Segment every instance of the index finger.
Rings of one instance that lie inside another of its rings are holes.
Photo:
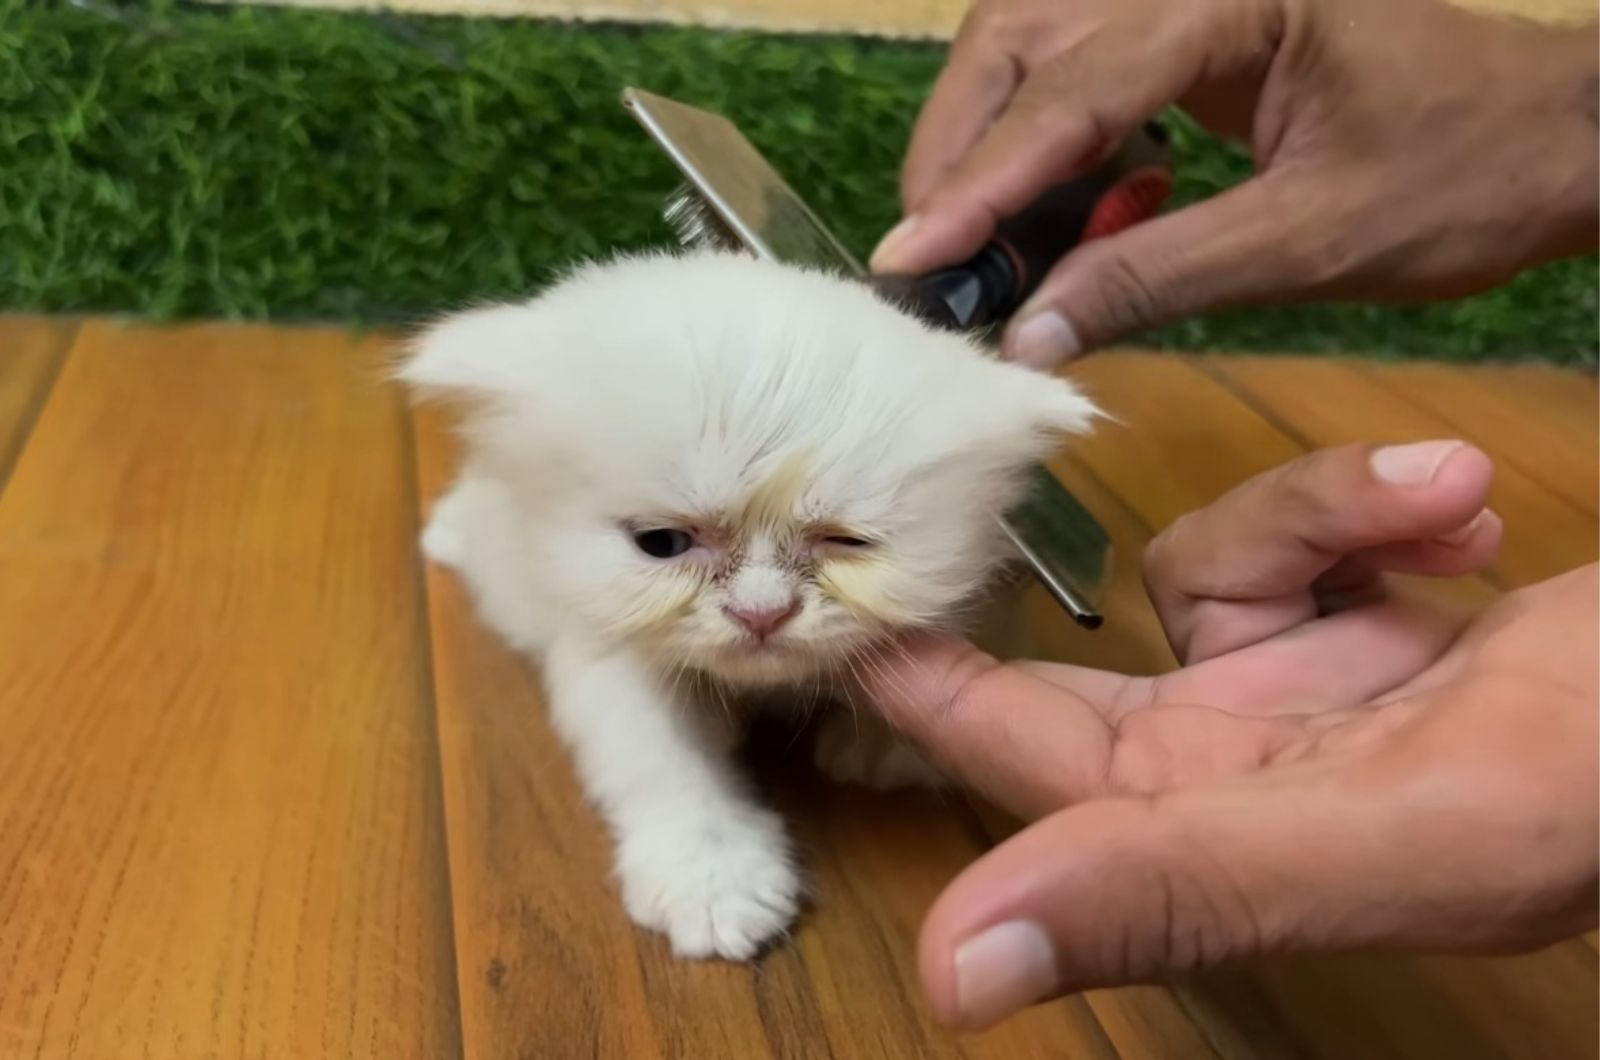
[[[1030,820],[1085,799],[1126,792],[1149,792],[1256,767],[1303,736],[1302,718],[1231,712],[1211,707],[1162,702],[1152,682],[1078,667],[1033,663],[1003,664],[968,644],[951,638],[929,636],[905,643],[903,652],[875,659],[863,668],[864,690],[894,726],[909,736],[954,777],[1016,815]]]
[[[1189,664],[1252,644],[1316,616],[1315,584],[1338,567],[1437,575],[1458,574],[1478,569],[1491,558],[1499,538],[1498,520],[1483,517],[1493,472],[1487,455],[1461,441],[1441,440],[1394,446],[1351,445],[1317,451],[1251,479],[1208,506],[1183,517],[1155,538],[1147,550],[1143,567],[1147,589],[1178,656]]]
[[[1113,729],[1087,699],[1031,669],[1006,665],[965,642],[949,637],[928,636],[905,642],[905,650],[875,660],[860,671],[867,696],[897,729],[909,736],[957,779],[1019,816],[1030,820],[1096,792],[1109,768]]]
[[[933,154],[947,168],[936,175],[933,188],[916,187],[916,210],[875,249],[871,264],[879,272],[914,274],[955,261],[979,249],[1001,221],[1020,213],[1051,186],[1092,169],[1141,122],[1178,98],[1195,78],[1202,53],[1177,26],[1150,27],[1125,20],[1102,20],[1075,35],[1073,42],[1045,62],[1029,64],[1026,78],[1013,86],[998,114],[988,114],[975,139],[965,139],[971,124],[959,126],[960,155]],[[926,115],[918,122],[928,138],[944,134]],[[918,181],[928,177],[934,167],[918,156]],[[959,105],[953,101],[940,107],[948,111]]]
[[[904,211],[912,213],[944,176],[971,150],[1013,95],[1023,78],[1020,63],[1000,42],[984,32],[976,10],[964,19],[942,69],[915,123],[902,168],[901,194]]]

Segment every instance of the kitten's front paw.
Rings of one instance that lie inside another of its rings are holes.
[[[666,934],[678,957],[721,957],[734,960],[752,959],[764,943],[785,932],[797,914],[802,886],[783,828],[775,815],[758,811],[733,820],[689,822],[684,828],[661,828],[626,838],[618,847],[618,871],[624,905],[635,923]]]
[[[841,708],[829,712],[820,723],[813,755],[814,762],[823,774],[838,782],[859,784],[878,790],[891,790],[910,787],[940,788],[946,784],[945,778],[923,755],[877,716]]]

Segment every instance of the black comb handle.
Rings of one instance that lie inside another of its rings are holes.
[[[1172,184],[1167,132],[1153,120],[1140,128],[1103,165],[1086,175],[1051,187],[1027,209],[999,225],[995,237],[967,262],[920,276],[876,276],[870,281],[884,297],[905,307],[934,326],[954,330],[978,329],[1005,321],[1030,296],[1053,265],[1080,243],[1115,233],[1158,212]]]

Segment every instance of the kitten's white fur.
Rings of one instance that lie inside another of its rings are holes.
[[[1096,410],[1071,384],[991,360],[967,339],[927,329],[853,282],[721,252],[632,258],[583,267],[531,302],[465,311],[424,332],[400,372],[412,388],[463,399],[466,457],[457,481],[436,507],[423,538],[427,554],[461,573],[488,625],[542,662],[554,725],[571,749],[582,784],[613,833],[623,902],[636,923],[667,933],[676,953],[746,959],[793,921],[802,884],[779,818],[756,802],[728,756],[736,738],[723,697],[741,690],[820,684],[896,632],[950,622],[1006,554],[994,517],[1018,499],[1021,470],[1053,449],[1057,433],[1085,429]],[[653,559],[634,540],[633,531],[666,527],[692,529],[697,544],[677,558]],[[800,610],[763,643],[728,612],[793,604]],[[904,751],[885,760],[895,775],[915,776]],[[823,541],[825,535],[867,538],[867,547]],[[838,772],[863,774],[844,752]]]

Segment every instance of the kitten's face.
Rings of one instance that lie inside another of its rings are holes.
[[[402,375],[414,385],[468,396],[467,436],[474,467],[506,483],[521,513],[510,549],[520,560],[506,577],[519,577],[579,633],[631,643],[667,665],[690,666],[742,684],[807,679],[897,631],[942,623],[978,590],[1002,553],[995,517],[1018,498],[1018,473],[1053,447],[1055,432],[1083,428],[1094,410],[1069,384],[988,360],[964,339],[927,330],[852,283],[723,254],[628,260],[585,269],[528,305],[476,311],[445,322],[425,336]]]
[[[930,599],[897,582],[917,568],[898,552],[893,536],[862,528],[871,520],[848,524],[828,518],[829,505],[785,504],[784,487],[805,487],[804,468],[795,468],[793,482],[767,482],[745,505],[719,512],[648,515],[621,523],[636,555],[616,565],[612,581],[620,605],[606,616],[615,627],[665,661],[703,670],[742,684],[792,681],[833,666],[894,629],[918,623],[917,614],[925,608],[928,622],[952,604],[943,592]],[[992,542],[973,540],[968,547],[976,554],[990,555]]]

